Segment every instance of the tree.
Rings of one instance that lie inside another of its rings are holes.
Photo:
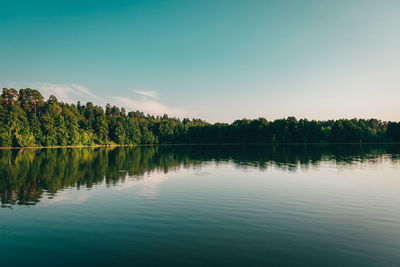
[[[0,98],[0,146],[37,146],[111,144],[204,143],[323,143],[332,142],[337,143],[348,142],[400,142],[400,122],[384,122],[374,119],[348,119],[320,121],[302,119],[298,120],[294,117],[269,121],[264,118],[235,120],[232,124],[224,123],[208,123],[200,119],[191,119],[185,118],[181,120],[167,115],[155,116],[138,111],[131,111],[127,113],[126,109],[107,104],[105,110],[89,101],[84,106],[78,101],[77,105],[59,102],[53,94],[45,103],[39,91],[28,88],[18,90],[4,88]]]
[[[391,140],[395,141],[396,142],[400,142],[400,123],[398,122],[390,122],[387,127],[387,137]]]
[[[53,105],[58,103],[58,99],[53,95],[50,95],[50,96],[47,102],[48,104]]]
[[[8,88],[3,88],[3,90],[2,97],[5,102],[6,105],[14,105],[18,100],[19,96],[17,90],[13,89],[15,88],[6,89]]]
[[[107,120],[103,113],[102,115],[98,115],[94,118],[94,122],[93,126],[94,132],[97,138],[97,142],[95,143],[102,144],[107,144],[109,141],[109,134]]]

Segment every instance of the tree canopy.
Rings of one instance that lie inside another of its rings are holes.
[[[347,119],[320,121],[302,119],[298,120],[293,117],[271,121],[261,118],[252,120],[246,119],[236,120],[232,124],[222,123],[211,124],[200,119],[181,119],[165,116],[155,116],[138,111],[126,112],[125,109],[107,104],[105,109],[90,102],[83,106],[79,101],[76,105],[60,102],[53,94],[46,101],[39,91],[28,88],[19,90],[4,88],[0,98],[0,147],[52,146],[101,145],[173,144],[196,143],[359,143],[400,142],[400,122],[387,122],[375,119]]]

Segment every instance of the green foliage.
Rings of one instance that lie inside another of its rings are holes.
[[[383,142],[400,142],[400,123],[392,122],[384,122],[374,119],[365,120],[361,119],[347,119],[323,121],[309,121],[305,119],[298,120],[293,117],[271,121],[261,118],[252,120],[246,119],[236,120],[232,124],[222,123],[211,124],[199,119],[183,119],[171,118],[166,115],[156,117],[137,111],[126,113],[125,109],[107,104],[105,110],[89,102],[83,106],[79,101],[76,105],[59,102],[55,96],[50,96],[46,102],[40,92],[29,88],[18,90],[4,88],[0,98],[0,146],[4,147],[15,146],[21,147],[30,146],[48,146],[103,145],[114,144],[127,145],[148,144],[221,143],[360,143]]]
[[[400,142],[400,122],[394,123],[396,122],[391,122],[388,124],[387,131],[387,135],[388,139],[396,142]]]

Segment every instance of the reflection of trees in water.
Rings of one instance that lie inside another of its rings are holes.
[[[84,186],[89,188],[104,181],[108,185],[114,185],[129,176],[141,177],[147,173],[154,171],[166,172],[180,168],[199,167],[210,162],[218,163],[233,162],[238,169],[255,168],[266,170],[272,166],[284,170],[295,171],[299,168],[304,169],[318,166],[323,162],[330,162],[336,165],[352,165],[357,163],[379,164],[387,158],[397,164],[400,160],[399,156],[400,146],[370,145],[365,146],[355,145],[310,145],[256,146],[232,145],[228,146],[169,146],[147,147],[86,148],[76,149],[72,148],[58,149],[0,150],[0,191],[2,203],[30,205],[37,204],[44,192],[51,196],[63,188]]]
[[[310,168],[317,168],[323,163],[341,167],[352,166],[359,163],[371,165],[375,164],[379,164],[384,160],[389,160],[393,162],[399,162],[400,146],[388,145],[314,145],[284,145],[280,146],[257,146],[249,148],[246,153],[241,153],[241,151],[237,151],[236,154],[232,153],[232,160],[241,169],[258,167],[261,171],[272,167],[289,171],[296,171],[299,169],[306,170]]]

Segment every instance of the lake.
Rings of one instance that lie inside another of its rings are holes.
[[[2,204],[0,211],[0,266],[71,266],[104,265],[131,266],[392,266],[400,266],[400,145],[304,145],[270,146],[264,145],[198,146],[179,146],[0,150],[0,193]]]

